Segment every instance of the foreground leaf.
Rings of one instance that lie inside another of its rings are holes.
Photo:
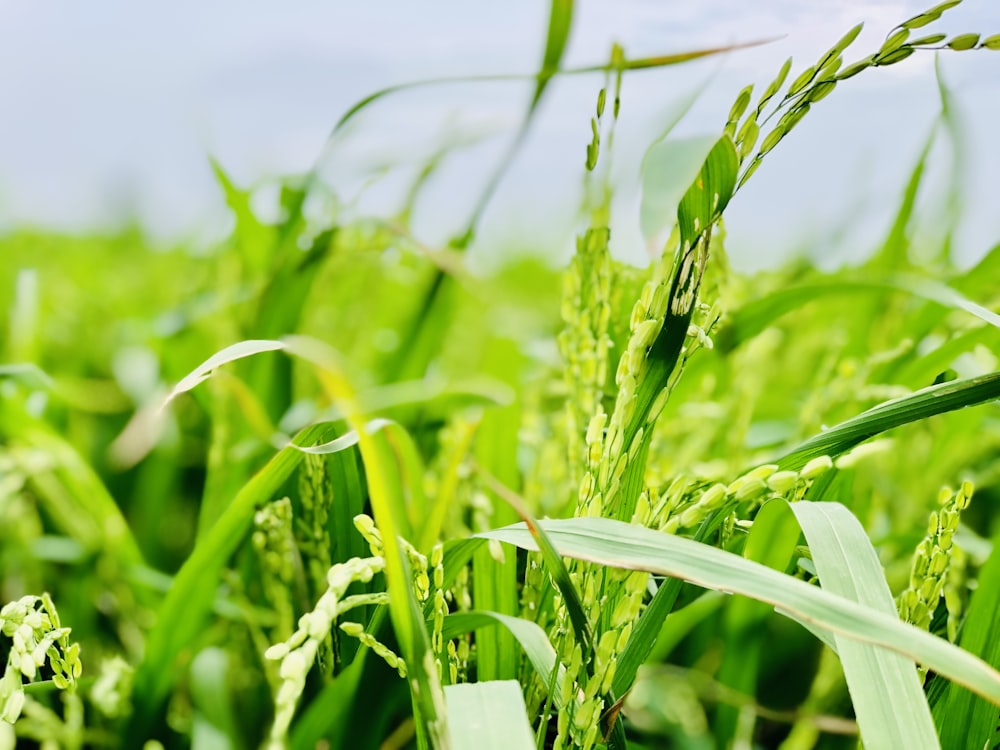
[[[939,748],[936,733],[927,702],[913,662],[901,655],[835,634],[837,647],[863,741],[869,748]],[[829,502],[800,502],[790,504],[775,500],[791,509],[805,533],[822,589],[896,617],[896,608],[877,555],[864,529],[852,513],[841,504]]]
[[[519,683],[514,680],[505,680],[451,685],[444,687],[445,699],[449,717],[449,731],[450,747],[454,750],[533,750],[535,745]]]
[[[811,438],[775,462],[782,469],[800,469],[811,459],[825,455],[836,456],[887,430],[940,414],[1000,398],[1000,371],[986,375],[934,385],[903,397],[882,403]]]
[[[611,566],[682,578],[702,587],[740,594],[772,604],[779,610],[847,637],[898,652],[969,688],[1000,706],[1000,673],[978,658],[927,632],[901,622],[894,616],[856,603],[727,552],[683,538],[605,518],[575,518],[541,523],[561,555]],[[486,538],[499,539],[529,550],[536,550],[532,535],[521,523],[477,535]]]
[[[524,650],[525,654],[545,685],[551,684],[553,668],[558,668],[555,684],[561,684],[565,667],[558,662],[556,653],[544,630],[534,622],[493,612],[479,611],[470,611],[451,614],[445,617],[442,633],[445,640],[450,640],[472,631],[498,625],[507,628]],[[558,692],[552,697],[557,705],[561,705],[561,698]]]

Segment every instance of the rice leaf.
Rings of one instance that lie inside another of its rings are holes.
[[[529,661],[541,678],[542,684],[549,685],[553,669],[557,667],[556,684],[560,684],[565,668],[558,660],[556,653],[544,630],[531,621],[494,612],[476,610],[450,614],[445,617],[442,633],[445,640],[458,637],[474,630],[479,631],[500,624],[509,631],[521,646]],[[558,706],[562,701],[558,691],[553,697]]]
[[[521,472],[517,462],[521,419],[521,404],[516,400],[502,407],[485,410],[480,419],[472,439],[476,466],[487,480],[485,489],[492,505],[492,518],[495,525],[513,522],[521,518],[508,500],[513,493],[506,488],[519,485]],[[481,549],[475,555],[472,569],[474,602],[475,608],[515,616],[521,612],[517,555],[504,555],[502,561],[495,559],[488,549]],[[476,632],[478,677],[479,681],[516,679],[520,672],[520,664],[513,636],[504,629],[490,628]],[[512,383],[517,381],[523,366],[521,353],[510,340],[502,340],[491,346],[487,355],[490,371]]]
[[[444,688],[446,705],[450,718],[449,729],[450,747],[454,750],[534,750],[535,743],[519,683],[515,680],[505,680],[449,685]]]
[[[670,230],[677,216],[670,216],[670,208],[679,204],[685,193],[697,177],[707,156],[717,140],[716,136],[698,136],[673,139],[667,138],[669,130],[648,148],[643,158],[641,169],[640,225],[645,239],[650,244],[661,238],[662,234]],[[692,97],[688,107],[694,102]]]
[[[1000,371],[985,375],[933,385],[901,398],[891,400],[878,405],[809,439],[776,461],[781,469],[800,469],[811,459],[825,455],[836,456],[874,436],[894,428],[940,414],[1000,398]]]
[[[894,275],[882,280],[839,276],[781,289],[749,303],[733,313],[729,321],[716,337],[718,344],[723,351],[729,351],[752,338],[784,316],[818,300],[849,295],[904,293],[950,308],[964,311],[995,327],[1000,327],[1000,316],[967,298],[959,292],[940,282],[903,275]]]
[[[901,622],[895,617],[838,596],[725,551],[687,539],[605,518],[576,518],[540,522],[561,555],[611,566],[682,578],[702,587],[748,596],[826,628],[834,633],[900,653],[967,687],[1000,706],[1000,673],[978,658],[927,632]],[[499,539],[526,549],[537,549],[532,536],[523,525],[518,524],[477,535],[483,538]]]
[[[834,634],[863,743],[870,748],[939,748],[931,714],[913,662],[907,658],[872,645]],[[790,508],[805,534],[822,588],[896,618],[897,610],[876,553],[864,529],[852,513],[840,503],[803,501],[789,504],[780,499],[769,504],[785,511]]]

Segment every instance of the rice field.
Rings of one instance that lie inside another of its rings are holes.
[[[0,719],[0,748],[240,748],[629,749],[1000,748],[1000,512],[1000,243],[970,268],[954,262],[954,225],[929,240],[913,230],[930,146],[952,137],[947,84],[940,80],[941,122],[908,174],[886,234],[863,262],[825,271],[801,259],[755,274],[735,272],[727,261],[726,209],[804,117],[823,118],[821,100],[916,55],[994,55],[1000,30],[947,36],[934,24],[961,0],[948,0],[888,30],[879,49],[856,49],[857,26],[812,64],[789,61],[770,80],[734,92],[732,109],[713,137],[689,142],[684,165],[646,159],[643,217],[661,250],[642,268],[616,259],[609,217],[614,188],[607,166],[617,122],[628,114],[620,83],[634,71],[719,54],[722,48],[632,60],[618,47],[596,72],[590,143],[580,143],[584,201],[575,252],[564,267],[521,256],[477,274],[465,254],[504,167],[484,191],[465,229],[447,247],[429,247],[410,231],[408,214],[342,221],[335,207],[318,217],[309,200],[323,190],[317,173],[285,180],[276,223],[255,216],[250,193],[214,166],[235,223],[230,236],[208,252],[150,248],[139,229],[91,236],[20,230],[0,238]],[[555,0],[524,133],[562,64],[574,9],[571,0]],[[377,92],[343,115],[341,126],[389,91]]]

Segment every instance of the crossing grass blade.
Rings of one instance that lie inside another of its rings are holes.
[[[449,727],[450,747],[454,750],[534,750],[535,745],[519,683],[515,680],[505,680],[449,685],[444,688],[446,706],[451,718]]]
[[[932,750],[939,747],[929,707],[912,661],[898,654],[834,634],[863,742],[868,747],[901,747]],[[896,608],[877,555],[862,526],[851,512],[839,503],[798,502],[790,504],[778,499],[770,504],[791,511],[802,527],[823,589],[895,617]]]
[[[544,630],[531,621],[494,612],[477,610],[467,612],[453,613],[445,617],[442,633],[445,639],[452,639],[473,631],[501,625],[510,632],[520,645],[531,664],[542,679],[542,684],[548,685],[553,676],[553,668],[558,670],[555,676],[556,684],[560,684],[565,668],[558,660],[556,653]],[[558,693],[552,697],[557,705],[561,705],[561,698]]]
[[[578,518],[540,522],[561,555],[616,567],[682,578],[702,587],[739,594],[768,603],[799,618],[812,622],[837,634],[897,652],[928,667],[1000,706],[1000,673],[978,658],[927,632],[900,622],[896,617],[846,599],[728,552],[687,539],[604,518]],[[532,536],[522,524],[478,534],[481,538],[498,539],[526,549],[537,549]]]
[[[1000,398],[1000,372],[993,372],[986,375],[943,383],[925,388],[907,396],[882,403],[809,439],[774,462],[782,469],[800,469],[811,459],[825,455],[836,456],[885,431],[937,415],[994,400]]]
[[[884,279],[854,278],[842,274],[778,290],[747,304],[733,312],[729,321],[716,337],[717,343],[724,351],[728,351],[751,339],[784,316],[819,300],[861,295],[905,294],[934,303],[943,307],[964,311],[995,327],[1000,327],[1000,315],[974,302],[944,283],[908,275],[892,275]]]
[[[447,746],[448,729],[442,703],[441,688],[424,619],[411,582],[412,576],[407,558],[400,544],[405,531],[412,531],[406,513],[408,499],[422,495],[423,470],[414,464],[418,459],[406,432],[396,425],[372,434],[365,428],[369,420],[362,412],[353,389],[343,373],[338,355],[332,348],[314,339],[296,336],[285,339],[288,351],[313,365],[317,377],[331,401],[341,409],[348,423],[358,434],[358,445],[365,468],[370,500],[383,543],[390,617],[406,663],[411,686],[418,746],[439,748]]]

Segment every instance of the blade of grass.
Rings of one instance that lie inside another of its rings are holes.
[[[981,376],[948,382],[928,387],[907,396],[882,403],[809,439],[776,461],[781,469],[800,469],[811,459],[824,455],[836,456],[874,436],[894,428],[940,414],[1000,398],[1000,371]]]
[[[451,719],[449,730],[451,747],[457,750],[534,750],[535,744],[519,682],[513,680],[505,680],[449,685],[444,688],[446,705]]]
[[[442,633],[445,640],[456,638],[467,633],[501,625],[510,632],[523,649],[529,661],[542,679],[543,684],[548,685],[553,675],[553,668],[557,669],[556,684],[560,684],[566,668],[558,660],[556,653],[544,630],[531,621],[494,612],[476,610],[450,614],[445,617]],[[561,698],[558,692],[553,696],[557,705],[561,705]]]
[[[900,622],[897,618],[843,598],[725,551],[687,539],[604,518],[576,518],[540,522],[561,555],[626,569],[639,570],[682,578],[703,587],[747,596],[762,601],[842,635],[900,653],[929,667],[1000,705],[1000,673],[976,657],[924,631]],[[499,539],[529,550],[538,549],[533,537],[523,525],[519,524],[478,535],[483,538]]]
[[[939,748],[931,714],[913,662],[903,656],[835,634],[838,654],[841,660],[863,742],[868,747],[930,749]],[[799,502],[790,504],[780,500],[767,504],[793,512],[806,537],[822,588],[893,617],[897,617],[897,610],[876,553],[863,527],[846,507],[838,503]]]
[[[518,81],[537,79],[538,73],[530,74],[492,74],[469,76],[447,76],[425,79],[392,85],[371,93],[349,107],[336,123],[330,134],[330,140],[336,135],[358,114],[372,104],[392,94],[419,88],[462,83],[484,83]],[[763,39],[748,42],[676,53],[622,60],[620,67],[624,70],[644,70],[674,65],[728,52],[768,44],[773,39]],[[554,75],[581,75],[604,72],[614,72],[615,68],[611,63],[601,63],[556,70]]]
[[[882,279],[851,278],[842,274],[818,281],[781,289],[749,303],[733,313],[729,321],[716,337],[722,351],[730,351],[760,333],[783,316],[823,298],[836,298],[846,295],[900,293],[908,294],[948,308],[962,310],[995,327],[1000,327],[1000,316],[970,300],[944,283],[907,275],[898,274]]]

